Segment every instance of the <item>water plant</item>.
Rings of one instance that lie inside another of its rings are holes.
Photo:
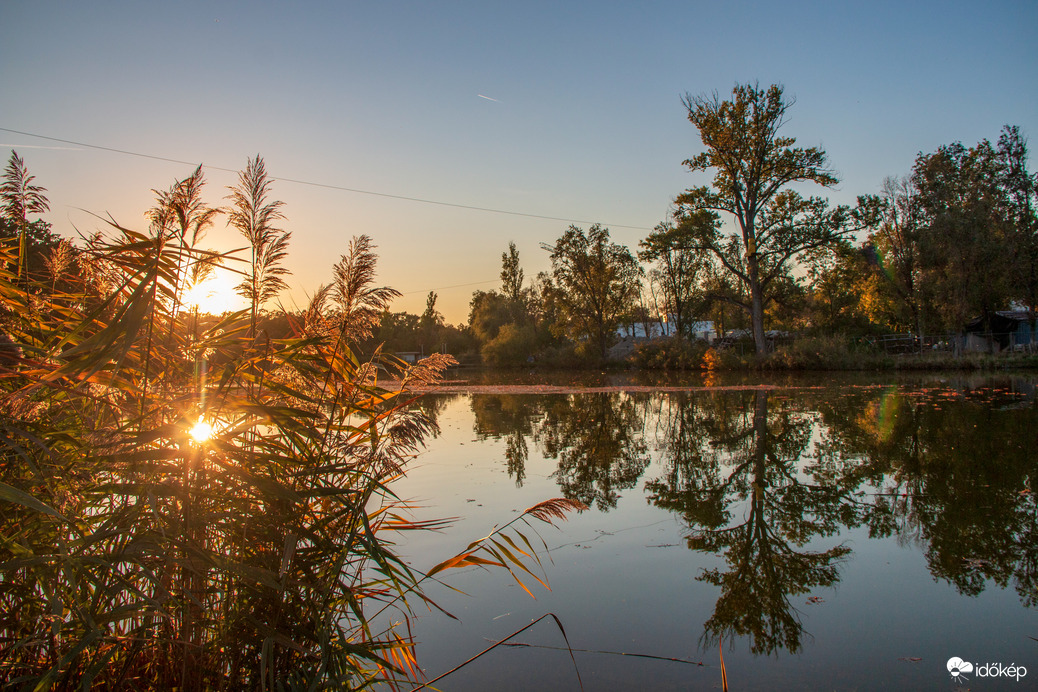
[[[381,352],[365,362],[353,353],[344,309],[326,330],[300,328],[293,338],[273,340],[256,336],[250,309],[207,321],[186,309],[182,294],[200,267],[234,259],[195,247],[191,208],[212,220],[208,209],[196,205],[177,216],[176,192],[186,191],[184,202],[198,202],[199,171],[161,196],[150,234],[115,225],[76,254],[77,274],[64,281],[29,284],[17,272],[25,261],[15,243],[0,246],[0,676],[13,689],[355,689],[420,679],[407,626],[411,604],[424,599],[420,582],[426,577],[396,556],[388,539],[394,532],[427,529],[437,524],[413,520],[391,486],[434,425],[414,404],[413,386],[435,380],[450,359],[437,355],[411,367]],[[537,559],[529,541],[510,526],[431,569],[430,573],[477,563],[528,574]],[[549,521],[578,504],[561,501],[523,515]],[[371,615],[389,605],[402,616],[376,626]]]

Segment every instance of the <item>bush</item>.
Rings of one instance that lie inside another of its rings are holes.
[[[496,337],[482,346],[481,351],[484,362],[488,365],[496,367],[511,367],[525,365],[535,350],[537,337],[534,327],[530,325],[505,324],[500,329]]]
[[[764,358],[760,363],[761,369],[784,370],[858,370],[893,367],[892,360],[864,346],[854,344],[848,337],[840,335],[801,337],[781,346]]]
[[[708,345],[702,341],[689,342],[685,337],[673,336],[639,343],[630,357],[629,362],[636,367],[647,369],[682,370],[696,370],[704,367],[703,359],[708,350]]]

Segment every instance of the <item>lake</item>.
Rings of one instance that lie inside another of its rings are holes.
[[[602,376],[592,381],[572,377],[563,390],[431,394],[422,401],[441,429],[393,490],[417,504],[416,518],[458,517],[447,530],[402,536],[398,549],[416,568],[429,568],[543,499],[578,498],[590,508],[552,526],[535,527],[547,546],[542,573],[550,592],[523,574],[534,600],[506,572],[470,568],[445,575],[453,590],[433,584],[428,594],[457,619],[422,608],[413,624],[419,660],[429,678],[438,675],[549,612],[564,626],[585,689],[721,689],[720,646],[732,690],[767,689],[1035,689],[1038,678],[1038,487],[1038,406],[1034,376],[799,377],[758,386],[737,381],[686,391],[681,381],[647,383]],[[487,654],[435,685],[444,690],[578,690],[577,676],[560,629],[548,618]],[[477,383],[518,382],[513,374]],[[948,670],[953,657],[974,665]]]

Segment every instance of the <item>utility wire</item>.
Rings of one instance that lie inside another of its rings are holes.
[[[408,295],[420,293],[426,293],[429,291],[442,290],[479,285],[494,283],[498,283],[501,279],[493,279],[489,280],[481,281],[437,287],[430,289],[403,292],[401,295]]]
[[[531,213],[462,204],[361,189],[290,178],[274,177],[277,181],[347,192],[425,204],[492,213],[577,224],[592,224],[597,222],[535,214]],[[0,127],[0,131],[114,153],[185,165],[198,166],[201,162],[192,162],[115,148],[64,139]],[[608,227],[648,231],[653,229],[638,226],[618,224],[601,224]],[[207,168],[237,174],[237,170],[205,164]]]

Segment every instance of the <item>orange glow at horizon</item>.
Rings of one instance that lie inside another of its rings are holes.
[[[183,302],[186,307],[215,315],[242,309],[246,307],[244,299],[235,292],[233,277],[227,272],[218,270],[213,275],[189,288],[184,293]]]

